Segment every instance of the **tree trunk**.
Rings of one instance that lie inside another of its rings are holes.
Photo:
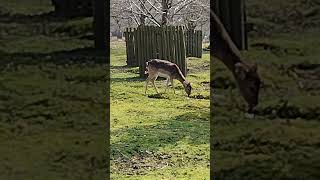
[[[101,50],[106,50],[107,46],[107,35],[106,28],[107,30],[106,23],[106,1],[104,0],[94,0],[94,20],[93,24],[94,28],[95,46],[96,49]]]
[[[145,22],[146,16],[142,14],[140,16],[140,25],[145,25]],[[140,7],[143,11],[144,8],[144,5],[146,1],[147,0],[142,0],[140,3]]]
[[[238,48],[238,49],[242,50],[247,49],[247,33],[245,28],[246,20],[245,7],[244,0],[216,0],[215,6],[214,8],[215,12],[219,17],[223,24],[224,24],[225,28]]]
[[[239,1],[234,1],[230,4],[231,14],[231,32],[232,38],[237,47],[241,50],[245,49],[245,30],[244,15],[244,11],[243,0],[237,0]]]
[[[162,17],[161,26],[163,26],[167,25],[168,15],[168,0],[162,0]]]
[[[145,25],[145,17],[146,16],[142,15],[140,17],[140,25]]]

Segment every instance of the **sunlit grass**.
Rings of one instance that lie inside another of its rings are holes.
[[[158,80],[156,84],[162,94],[157,98],[154,88],[150,86],[147,92],[147,96],[144,95],[144,79],[139,78],[138,68],[134,67],[130,68],[125,66],[126,64],[125,47],[123,42],[111,42],[111,136],[112,162],[111,166],[113,179],[121,179],[129,176],[133,179],[159,179],[164,178],[173,179],[177,178],[182,179],[209,179],[209,79],[209,57],[207,53],[202,59],[194,58],[189,58],[188,63],[188,67],[195,70],[191,70],[187,78],[191,83],[193,87],[193,91],[191,99],[187,97],[182,86],[179,81],[175,80],[176,95],[170,87],[165,94],[165,80]],[[202,95],[206,99],[198,99],[193,96]],[[150,165],[145,167],[145,161]],[[167,158],[160,159],[162,156],[166,156]]]

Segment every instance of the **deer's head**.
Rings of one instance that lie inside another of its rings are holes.
[[[183,84],[185,91],[186,92],[188,96],[190,96],[192,89],[190,82],[186,81],[184,81]]]
[[[261,83],[260,77],[259,76],[257,72],[257,64],[255,64],[251,66],[246,65],[240,62],[239,62],[235,64],[235,69],[234,74],[235,72],[235,77],[239,86],[240,91],[244,98],[247,103],[248,103],[249,107],[248,112],[251,113],[253,112],[255,107],[258,105],[259,91]]]

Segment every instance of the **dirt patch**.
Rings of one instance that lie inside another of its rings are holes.
[[[263,116],[267,116],[272,119],[273,118],[282,118],[291,119],[302,118],[308,120],[312,120],[319,119],[320,115],[320,107],[314,106],[316,107],[308,108],[304,108],[301,106],[299,106],[288,101],[280,101],[280,102],[274,105],[270,105],[265,107],[259,108],[258,109],[256,113],[259,115]]]
[[[210,97],[208,96],[204,96],[200,94],[195,95],[189,96],[190,98],[199,99],[210,99]]]
[[[262,43],[255,43],[250,46],[259,49],[261,49],[269,51],[275,55],[278,56],[284,56],[291,55],[300,56],[304,56],[305,54],[302,49],[296,48],[288,48],[279,46],[274,44],[261,42]]]
[[[148,171],[151,171],[168,167],[173,166],[172,162],[170,160],[172,156],[168,154],[164,153],[156,153],[151,151],[145,150],[147,151],[141,151],[137,153],[131,157],[130,158],[123,155],[114,160],[114,165],[115,163],[116,168],[113,169],[116,171],[121,171],[121,174],[132,175],[140,175],[147,174]]]
[[[149,98],[160,99],[170,99],[161,93],[158,94],[156,94],[148,95]]]

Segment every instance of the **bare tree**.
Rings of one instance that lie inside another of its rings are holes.
[[[106,12],[105,8],[106,4],[106,1],[102,0],[94,0],[94,19],[93,23],[95,38],[95,48],[98,49],[102,50],[106,50],[107,38],[106,29]]]
[[[209,21],[210,1],[208,0],[148,0],[121,0],[115,1],[115,0],[111,2],[112,6],[111,13],[111,17],[125,19],[130,19],[137,27],[141,24],[149,24],[158,26],[173,25],[185,25],[191,28],[201,27],[205,25],[209,26]]]

